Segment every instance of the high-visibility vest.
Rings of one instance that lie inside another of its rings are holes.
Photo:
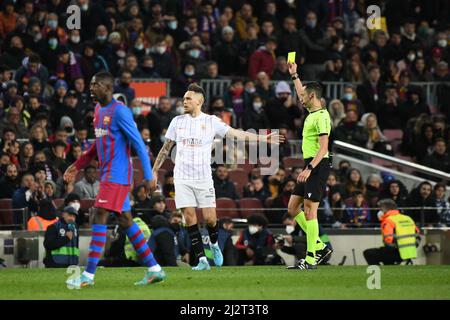
[[[400,254],[400,257],[404,260],[417,258],[416,239],[416,226],[413,219],[406,215],[400,214],[396,214],[385,218],[391,220],[395,225],[395,235],[384,235],[384,237],[394,236],[394,240]]]
[[[59,220],[56,218],[53,220],[46,220],[39,216],[32,216],[28,221],[27,226],[27,230],[30,231],[46,231],[48,227]]]
[[[125,255],[128,260],[132,260],[139,263],[139,258],[130,240],[129,240],[127,236],[126,239],[124,249]],[[133,220],[138,226],[141,231],[142,232],[145,239],[148,240],[151,234],[150,228],[148,226],[141,218],[136,217]]]
[[[77,229],[73,230],[69,229],[68,225],[59,221],[55,223],[55,227],[61,237],[64,237],[66,232],[73,231],[73,235],[72,239],[63,246],[57,249],[51,251],[51,255],[54,263],[61,265],[67,266],[72,265],[78,265],[79,259],[79,254],[80,252],[78,246],[78,233]]]

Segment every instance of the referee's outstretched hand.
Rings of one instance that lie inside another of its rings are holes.
[[[266,136],[266,142],[272,144],[279,144],[284,142],[285,140],[285,139],[284,135],[281,135],[275,132],[273,132]]]

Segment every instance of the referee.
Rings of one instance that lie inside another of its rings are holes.
[[[297,94],[304,106],[309,113],[304,122],[303,132],[302,151],[306,166],[297,178],[297,184],[290,198],[288,206],[288,212],[297,222],[303,230],[306,235],[307,241],[307,249],[306,258],[299,261],[296,265],[288,267],[288,269],[316,269],[318,265],[333,251],[328,247],[319,239],[319,230],[317,217],[318,207],[324,193],[330,169],[330,163],[328,146],[331,129],[331,123],[330,116],[326,108],[323,108],[321,103],[322,93],[322,87],[316,82],[312,82],[303,86],[298,76],[296,62],[288,63],[289,71],[293,80]],[[299,209],[303,203],[304,211]]]

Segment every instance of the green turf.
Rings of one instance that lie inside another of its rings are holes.
[[[190,299],[338,299],[450,299],[450,268],[446,266],[393,266],[381,268],[381,290],[371,290],[367,289],[367,279],[370,275],[366,273],[367,267],[326,266],[310,271],[288,270],[281,267],[232,267],[214,268],[210,271],[202,272],[194,272],[187,268],[165,268],[168,278],[165,282],[145,287],[136,287],[132,284],[143,277],[143,268],[119,268],[99,269],[96,276],[96,285],[92,287],[70,290],[65,286],[65,281],[68,276],[65,269],[0,269],[0,299]]]

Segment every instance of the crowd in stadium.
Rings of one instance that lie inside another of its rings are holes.
[[[188,84],[205,79],[232,79],[225,95],[212,97],[204,110],[244,129],[279,128],[288,138],[299,140],[305,112],[292,93],[286,59],[288,52],[296,50],[301,80],[346,81],[342,98],[322,101],[330,111],[333,125],[332,138],[390,155],[398,156],[446,172],[450,172],[448,145],[450,141],[450,70],[450,4],[446,1],[283,0],[279,1],[178,0],[104,1],[76,0],[3,0],[0,15],[0,199],[12,199],[13,208],[25,208],[51,220],[57,214],[49,201],[78,195],[82,200],[95,198],[99,183],[95,166],[87,168],[75,183],[64,183],[60,175],[92,144],[94,106],[89,95],[89,83],[94,73],[104,70],[113,73],[117,81],[115,89],[133,110],[142,106],[130,84],[136,78],[171,79],[171,97],[161,97],[148,116],[136,115],[135,119],[153,161],[164,141],[164,134],[172,119],[183,112],[181,98]],[[432,185],[425,181],[413,190],[407,190],[401,182],[389,174],[365,176],[344,161],[329,175],[327,195],[321,204],[320,222],[338,227],[366,225],[377,221],[376,211],[367,209],[376,206],[376,199],[393,198],[399,207],[436,207],[425,215],[425,223],[450,225],[450,204],[445,195],[445,184]],[[245,181],[238,183],[228,178],[230,168],[215,165],[214,179],[217,198],[258,198],[262,207],[271,208],[267,213],[268,222],[280,224],[301,166],[282,166],[275,175],[261,177],[257,170],[246,170]],[[169,169],[162,180],[163,196],[150,197],[143,186],[136,185],[133,194],[134,207],[147,209],[148,218],[168,212],[164,198],[173,198],[173,175]],[[379,4],[386,22],[379,30],[367,30],[365,8],[370,4]],[[81,7],[81,29],[68,30],[66,8],[71,2]],[[437,105],[429,106],[421,82],[437,82]],[[402,145],[393,145],[385,130],[402,131]],[[292,156],[288,140],[280,149],[281,160]],[[406,212],[420,223],[420,209]]]

